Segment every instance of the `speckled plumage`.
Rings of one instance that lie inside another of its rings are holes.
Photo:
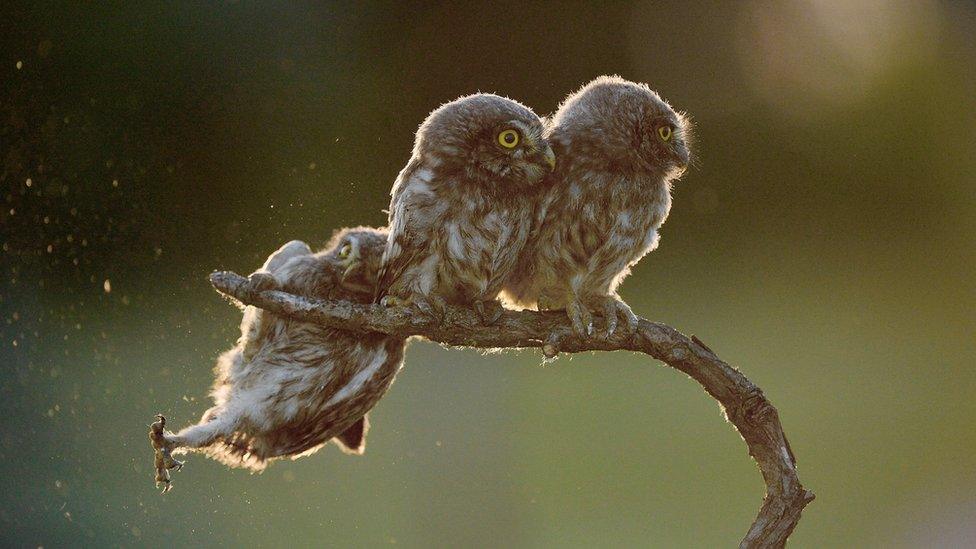
[[[206,412],[199,423],[165,437],[174,451],[198,450],[227,465],[261,471],[271,459],[309,455],[333,438],[346,452],[363,453],[369,411],[387,391],[402,363],[405,340],[380,334],[348,331],[295,321],[250,306],[245,308],[241,337],[236,346],[219,357],[212,395],[216,405]],[[338,232],[326,249],[314,254],[304,242],[292,241],[280,248],[251,279],[261,289],[278,289],[295,294],[368,303],[371,299],[387,235],[386,230],[359,227]]]
[[[615,292],[633,265],[658,245],[658,229],[667,218],[671,205],[670,184],[684,172],[689,160],[690,125],[684,116],[676,112],[645,84],[633,83],[617,77],[599,77],[565,99],[554,116],[550,140],[558,158],[556,169],[547,179],[538,202],[536,226],[512,276],[506,282],[505,297],[517,305],[547,309],[566,309],[577,333],[591,333],[591,313],[596,312],[607,317],[607,332],[612,334],[620,316],[634,329],[637,318]],[[665,141],[661,134],[670,132],[670,141]]]
[[[534,207],[529,199],[534,187],[552,167],[553,154],[544,136],[546,122],[522,104],[491,94],[475,94],[444,104],[430,114],[417,131],[412,157],[399,175],[391,191],[390,236],[383,258],[378,294],[387,296],[386,302],[397,301],[416,306],[424,312],[438,317],[446,303],[475,307],[487,323],[501,310],[496,298],[528,236]],[[508,148],[499,141],[506,130],[518,132],[518,145]]]

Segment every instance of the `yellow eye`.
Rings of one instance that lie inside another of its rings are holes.
[[[517,131],[513,129],[507,129],[499,133],[498,138],[498,143],[505,148],[513,148],[518,145],[520,139]]]
[[[352,249],[351,245],[350,244],[346,244],[340,249],[339,254],[339,258],[344,259],[348,258],[351,253]]]
[[[667,142],[671,140],[673,132],[670,126],[664,125],[666,126],[660,126],[657,130],[660,137],[662,141]]]

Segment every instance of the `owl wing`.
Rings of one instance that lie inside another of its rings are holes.
[[[282,276],[288,277],[284,272],[293,260],[312,254],[312,250],[304,241],[294,240],[283,245],[268,257],[264,264],[256,273],[266,273],[276,277],[276,289],[280,289],[282,282]],[[251,306],[244,309],[244,314],[241,324],[242,335],[240,340],[242,344],[243,354],[249,360],[260,345],[260,335],[265,326],[265,321],[268,314],[262,309]]]
[[[430,240],[429,232],[422,229],[430,224],[425,214],[435,197],[430,192],[429,171],[420,167],[418,162],[411,162],[401,172],[391,192],[392,196],[389,214],[389,234],[377,278],[377,287],[373,297],[377,300],[384,296],[395,281],[401,277],[409,266],[417,261],[428,247]]]

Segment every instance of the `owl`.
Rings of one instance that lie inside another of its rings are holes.
[[[622,318],[630,330],[636,329],[637,317],[615,292],[634,264],[658,245],[658,231],[671,209],[671,184],[684,173],[689,162],[690,124],[686,116],[678,112],[645,85],[603,75],[564,99],[553,118],[549,140],[560,160],[554,172],[547,177],[538,206],[532,237],[520,257],[517,267],[505,283],[504,297],[517,305],[547,309],[565,309],[575,332],[581,336],[593,334],[592,316],[595,312],[606,318],[605,336],[613,334]]]
[[[440,319],[447,304],[474,308],[486,325],[495,321],[503,310],[497,297],[527,239],[531,225],[535,188],[556,162],[545,136],[546,122],[522,104],[496,95],[479,93],[448,102],[432,112],[417,131],[412,155],[393,185],[389,214],[390,236],[383,255],[377,294],[385,305],[411,305],[431,317]]]
[[[199,423],[165,435],[165,449],[177,453],[200,451],[227,465],[261,471],[272,459],[310,455],[332,439],[348,453],[362,454],[369,423],[366,415],[386,392],[402,364],[405,340],[381,334],[342,330],[280,317],[253,307],[246,307],[238,344],[219,358],[212,395],[216,405],[205,412]],[[251,283],[257,290],[274,289],[324,299],[371,303],[387,234],[386,230],[361,227],[338,232],[325,250],[314,254],[305,243],[293,240],[271,255],[261,269],[251,276]]]

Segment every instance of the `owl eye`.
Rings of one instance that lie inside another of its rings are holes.
[[[502,147],[509,148],[513,148],[517,146],[520,140],[518,131],[511,129],[506,129],[498,134],[498,142]]]
[[[658,134],[662,141],[666,142],[670,141],[673,135],[673,131],[671,126],[663,125],[665,126],[659,126],[657,130]]]
[[[352,249],[351,244],[346,244],[339,250],[339,258],[344,259],[348,258],[351,253]]]

